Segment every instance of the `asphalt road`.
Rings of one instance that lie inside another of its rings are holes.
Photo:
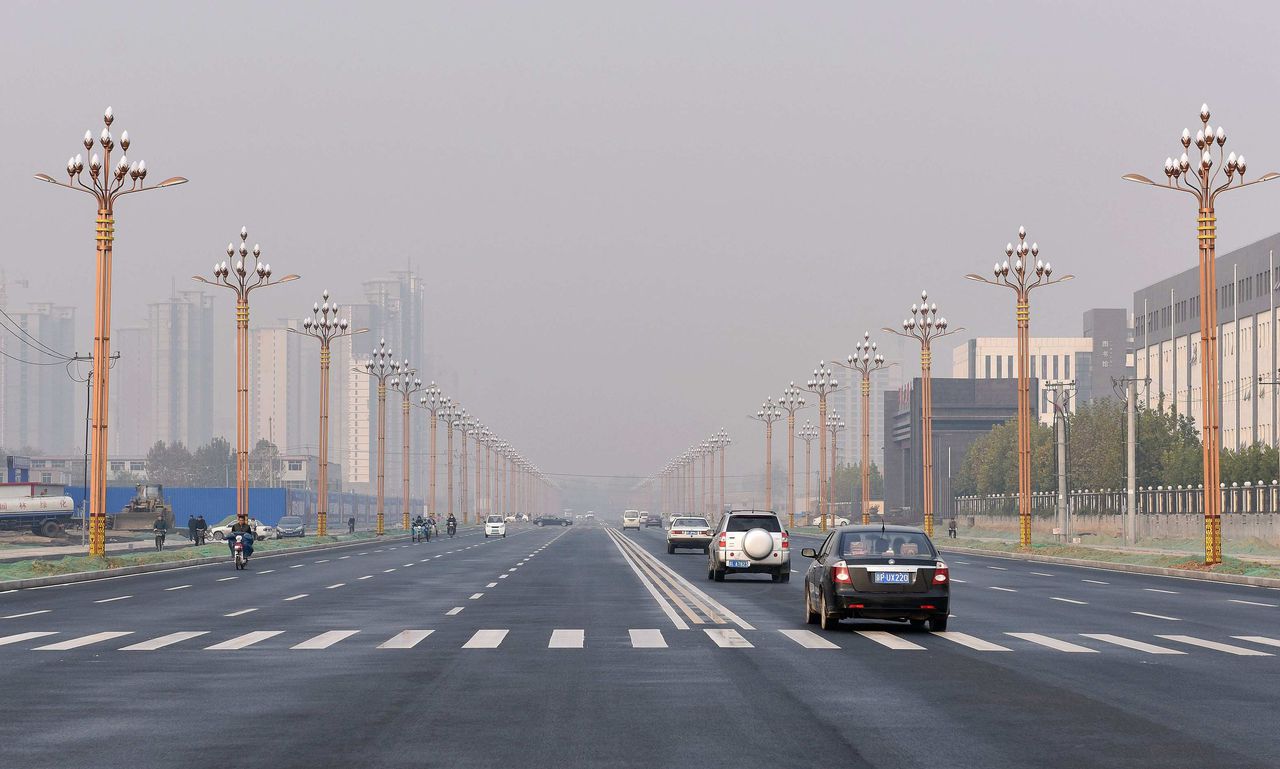
[[[255,559],[247,573],[219,565],[0,594],[0,767],[734,767],[1280,767],[1280,733],[1275,708],[1280,687],[1280,591],[974,556],[948,556],[954,580],[951,632],[941,636],[888,623],[860,623],[826,634],[802,623],[803,537],[793,537],[795,581],[777,585],[760,576],[707,582],[704,555],[690,551],[667,555],[661,530],[619,533],[596,524],[551,529],[511,526],[508,538],[487,540],[474,531],[420,545],[396,539],[341,550]]]

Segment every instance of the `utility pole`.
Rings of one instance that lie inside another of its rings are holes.
[[[1058,542],[1065,544],[1070,543],[1072,534],[1069,504],[1069,489],[1067,473],[1067,414],[1069,401],[1074,393],[1075,381],[1048,382],[1045,386],[1051,393],[1050,397],[1054,407],[1057,449],[1057,471],[1058,489],[1057,506]]]
[[[1140,380],[1136,378],[1124,378],[1113,381],[1113,386],[1123,383],[1126,387],[1125,395],[1126,411],[1126,461],[1127,469],[1126,492],[1126,509],[1124,523],[1124,537],[1127,545],[1135,545],[1137,540],[1136,523],[1136,494],[1137,490],[1136,477],[1137,401],[1137,385]],[[1205,492],[1207,496],[1210,490],[1206,484]],[[1145,384],[1150,379],[1142,379]]]

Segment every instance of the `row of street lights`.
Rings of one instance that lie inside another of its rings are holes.
[[[714,520],[725,505],[725,453],[732,440],[726,430],[722,428],[672,459],[659,473],[646,479],[646,483],[658,482],[660,493],[659,509],[662,514],[669,515],[682,513],[705,516]],[[719,458],[718,486],[719,494],[718,502],[716,495],[716,458],[718,454]]]

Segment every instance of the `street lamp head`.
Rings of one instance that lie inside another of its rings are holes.
[[[1207,103],[1203,103],[1200,112],[1200,117],[1202,121],[1207,123],[1210,118],[1210,111]]]

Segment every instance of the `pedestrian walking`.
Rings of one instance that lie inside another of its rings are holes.
[[[957,538],[957,520],[953,515],[948,522],[948,538]]]
[[[192,544],[197,544],[198,532],[198,522],[194,516],[189,516],[188,519],[187,526],[189,534],[189,539]]]
[[[202,545],[206,543],[208,526],[203,514],[196,515],[197,531],[197,544]]]
[[[348,529],[349,533],[354,533],[355,531],[356,520],[354,516],[348,518]]]

